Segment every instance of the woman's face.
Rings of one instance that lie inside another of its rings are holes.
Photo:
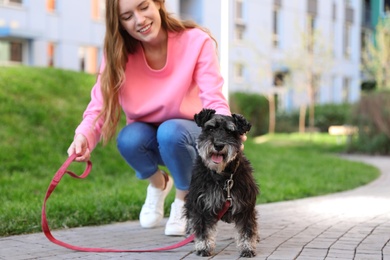
[[[160,7],[160,3],[152,0],[119,0],[119,17],[121,24],[126,31],[134,38],[144,43],[155,43],[158,41],[158,37],[161,30],[161,18],[159,12]]]

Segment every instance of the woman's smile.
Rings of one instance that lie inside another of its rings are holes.
[[[147,25],[138,30],[138,32],[143,33],[144,33],[148,32],[151,28],[153,23],[151,23]]]

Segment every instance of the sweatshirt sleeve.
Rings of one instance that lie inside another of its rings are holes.
[[[75,134],[82,134],[87,138],[88,142],[88,148],[92,151],[100,140],[101,136],[101,129],[103,124],[103,120],[102,118],[97,121],[96,120],[101,110],[103,105],[103,101],[100,84],[101,75],[103,71],[105,65],[105,61],[103,57],[97,80],[91,91],[91,99],[86,109],[83,114],[83,119],[79,126],[75,129]]]
[[[211,38],[207,35],[201,47],[198,59],[194,73],[194,79],[198,86],[200,90],[199,95],[202,102],[203,107],[212,109],[216,110],[216,114],[231,115],[228,103],[226,99],[223,94],[222,89],[224,81],[220,73],[220,68],[217,55],[217,51]]]

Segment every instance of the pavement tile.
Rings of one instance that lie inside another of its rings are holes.
[[[372,260],[385,259],[387,258],[382,258],[382,255],[378,253],[374,254],[356,254],[354,258],[356,260]]]
[[[328,251],[327,249],[322,249],[322,250],[310,248],[304,248],[300,254],[299,253],[299,257],[303,258],[304,257],[311,257],[309,258],[316,257],[318,259],[322,259],[327,255]]]

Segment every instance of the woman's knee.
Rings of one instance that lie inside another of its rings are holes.
[[[182,148],[188,146],[195,146],[196,140],[200,132],[197,126],[193,121],[181,119],[173,119],[164,122],[159,126],[157,134],[157,138],[160,148],[162,147],[174,149],[180,147]]]
[[[125,153],[136,152],[150,140],[150,135],[155,135],[151,132],[153,131],[152,126],[143,123],[135,122],[124,127],[119,133],[117,139],[117,145],[118,149],[122,154]]]
[[[161,146],[167,146],[177,144],[178,142],[181,138],[183,130],[178,125],[178,124],[171,120],[170,120],[163,123],[159,126],[157,134],[157,139],[160,147]]]

